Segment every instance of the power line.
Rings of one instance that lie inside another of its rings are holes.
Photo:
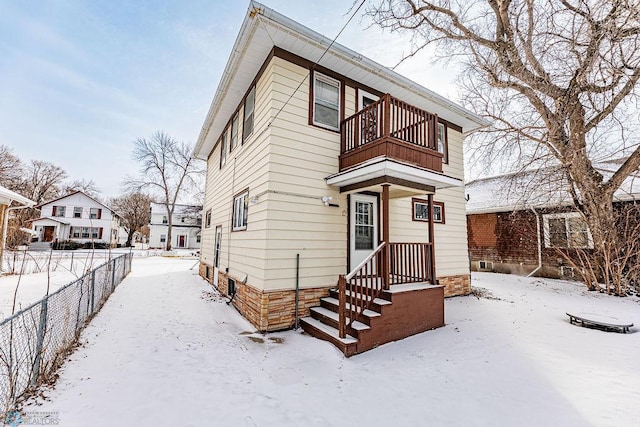
[[[287,100],[272,119],[267,126],[267,128],[275,121],[281,112],[288,104],[303,84],[310,76],[311,73],[323,58],[349,24],[364,4],[366,0],[362,0],[360,4],[353,13],[343,26],[337,35],[333,39],[324,51],[320,57],[312,66],[305,77],[301,81],[294,91],[291,94]],[[269,36],[271,39],[271,37],[265,26],[265,30]]]

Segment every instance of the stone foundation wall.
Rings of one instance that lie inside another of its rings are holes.
[[[445,297],[460,296],[469,295],[471,292],[471,282],[469,273],[462,275],[451,276],[441,277],[438,278],[439,284],[445,286],[444,295]]]
[[[236,277],[231,276],[221,271],[218,277],[218,289],[221,294],[230,297],[229,293],[228,278],[236,280],[236,295],[232,303],[245,318],[250,321],[260,332],[288,329],[295,326],[295,290],[277,291],[263,291],[255,288],[248,284],[244,284]],[[301,318],[309,315],[309,309],[320,304],[320,298],[329,296],[329,289],[336,285],[330,285],[321,288],[299,289],[298,317]],[[211,284],[213,279],[213,267],[210,267],[210,279],[205,278],[206,264],[200,263],[199,274]]]

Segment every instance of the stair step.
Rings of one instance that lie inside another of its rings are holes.
[[[388,300],[381,298],[374,298],[373,302],[379,305],[388,305],[392,304],[392,302]],[[371,296],[367,295],[363,295],[361,293],[357,292],[355,292],[356,297],[360,297],[361,296],[368,301],[372,300],[371,299]],[[349,298],[350,297],[352,293],[349,289],[345,291],[347,298]],[[338,295],[338,289],[332,289],[331,291]]]
[[[326,302],[336,307],[336,309],[339,305],[338,299],[331,297],[326,297],[321,299],[321,300]],[[361,313],[365,316],[370,317],[377,317],[381,316],[381,314],[372,310],[368,309],[366,309]],[[348,311],[349,310],[352,304],[346,303],[346,307]],[[360,312],[360,307],[356,307],[357,311]]]
[[[318,320],[310,317],[301,318],[301,322],[305,323],[314,328],[325,333],[334,339],[346,345],[355,344],[359,341],[357,339],[347,334],[344,339],[339,337],[339,332],[337,329],[325,324]]]
[[[339,321],[339,314],[335,312],[319,306],[310,308],[310,310],[322,316],[328,317],[337,322]],[[358,321],[354,321],[350,326],[355,330],[359,331],[366,330],[370,329],[370,326],[367,325]],[[347,323],[349,320],[347,317]]]

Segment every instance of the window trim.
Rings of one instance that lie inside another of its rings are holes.
[[[229,141],[229,153],[231,153],[234,149],[240,145],[238,137],[239,127],[239,111],[236,111],[232,117],[231,121],[229,125],[230,136]],[[235,143],[234,140],[234,126],[235,128]]]
[[[416,198],[412,198],[412,220],[418,222],[429,222],[429,218],[416,218],[416,211],[415,206],[417,203],[429,206],[428,205],[428,200]],[[433,224],[446,224],[445,210],[445,206],[444,202],[432,201],[433,208],[437,207],[441,207],[441,216],[442,220],[439,221],[433,220]],[[432,217],[436,217],[431,213]]]
[[[60,217],[64,218],[66,214],[66,206],[58,205],[54,205],[52,208],[52,217]]]
[[[256,86],[254,83],[246,94],[241,105],[243,106],[242,146],[245,142],[251,135],[252,135],[255,127],[255,110]],[[247,118],[247,101],[252,92],[253,94],[253,102],[250,116]],[[247,126],[247,119],[250,117],[251,119],[251,127]],[[247,131],[250,127],[250,129],[247,133]]]
[[[542,214],[543,220],[544,244],[546,249],[593,249],[594,247],[592,235],[588,224],[582,215],[578,212],[563,212],[565,213],[546,214]],[[585,223],[586,227],[588,241],[587,246],[582,246],[578,247],[574,246],[569,246],[570,239],[569,238],[569,232],[567,220],[572,218],[579,218]],[[565,222],[565,229],[567,246],[551,246],[551,239],[549,221],[551,219],[557,219],[559,218],[564,218]]]
[[[226,162],[227,152],[227,144],[226,139],[228,127],[225,127],[220,137],[220,153],[221,151],[220,158],[220,169],[221,169],[225,166]]]
[[[313,126],[334,132],[340,132],[340,127],[341,123],[344,119],[344,112],[345,84],[344,80],[316,71],[312,71],[310,82],[310,89],[309,93],[310,97],[309,114],[309,124]],[[324,79],[326,83],[338,83],[338,122],[337,127],[334,127],[315,121],[315,88],[318,77],[322,80]]]
[[[439,142],[438,138],[440,126],[442,126],[443,130],[444,138],[443,147],[443,151],[441,154],[443,155],[442,162],[444,164],[448,164],[449,162],[448,138],[448,127],[446,123],[441,121],[438,121],[438,128],[436,132],[436,139],[437,139],[436,143],[439,144]],[[440,152],[439,150],[436,151]]]
[[[232,202],[231,230],[233,232],[239,231],[243,231],[247,229],[248,219],[248,202],[249,190],[248,188],[234,195]],[[236,205],[238,199],[244,198],[243,220],[243,224],[239,226],[236,226]]]

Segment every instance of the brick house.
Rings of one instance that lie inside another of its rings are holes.
[[[569,193],[558,189],[561,183],[557,169],[547,168],[522,174],[499,176],[475,180],[466,184],[467,231],[469,242],[470,267],[472,271],[488,271],[555,278],[574,278],[578,275],[563,254],[574,259],[577,249],[589,251],[594,246],[588,226],[579,212],[574,209]],[[640,198],[640,184],[637,176],[630,176],[615,194],[614,204],[619,207],[623,204],[633,202]],[[596,165],[598,169],[605,176],[617,169],[623,160],[613,160]]]
[[[462,143],[466,132],[488,124],[483,119],[414,82],[256,2],[251,2],[196,145],[195,156],[207,162],[200,273],[223,293],[233,297],[233,304],[260,332],[290,328],[300,320],[305,331],[337,344],[348,355],[444,324],[444,297],[470,293],[464,202]]]

